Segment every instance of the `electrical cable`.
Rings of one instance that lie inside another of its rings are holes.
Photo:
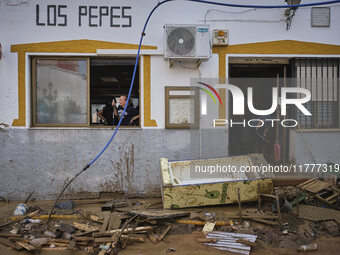
[[[232,4],[203,0],[181,0],[183,1],[198,3],[210,4],[214,5],[230,7],[251,8],[273,9],[276,8],[293,8],[313,6],[326,5],[336,3],[340,3],[340,0],[337,0],[321,2],[303,4],[295,5],[275,5],[271,6],[261,5],[252,5]],[[141,47],[147,26],[151,17],[158,7],[164,4],[169,2],[180,1],[180,0],[165,0],[158,3],[150,12],[144,24],[140,39],[137,53],[132,78],[128,95],[126,102],[129,102],[136,74],[139,58]],[[49,215],[48,220],[49,221],[55,207],[61,196],[74,179],[76,179],[81,173],[85,171],[103,154],[110,144],[114,138],[122,122],[123,118],[121,117],[113,134],[107,143],[104,147],[99,153],[91,162],[84,166],[82,170],[75,175],[65,186],[55,201],[54,205],[51,210]],[[121,116],[124,116],[128,105],[128,103],[126,103],[123,111]]]

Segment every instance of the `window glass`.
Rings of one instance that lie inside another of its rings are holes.
[[[56,60],[38,59],[36,67],[36,124],[87,124],[87,60]]]
[[[306,88],[311,92],[311,102],[305,103],[305,107],[313,114],[310,116],[304,116],[301,112],[297,112],[297,120],[303,128],[339,128],[339,99],[338,95],[339,91],[339,59],[335,58],[316,59],[312,58],[299,58],[295,60],[296,76],[296,81],[297,87]]]

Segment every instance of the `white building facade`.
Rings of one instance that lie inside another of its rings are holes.
[[[138,125],[121,127],[112,143],[99,159],[71,185],[67,192],[73,193],[80,192],[121,191],[132,194],[160,195],[159,158],[164,157],[173,160],[221,157],[251,153],[235,146],[246,135],[228,128],[206,135],[187,128],[187,124],[196,120],[172,119],[176,112],[171,100],[184,108],[185,93],[177,92],[190,88],[193,79],[218,79],[223,80],[244,75],[255,77],[271,77],[277,73],[282,78],[288,77],[302,80],[303,86],[311,90],[312,98],[309,107],[314,117],[307,120],[299,117],[301,129],[292,128],[282,131],[281,148],[281,162],[340,163],[339,88],[340,30],[340,4],[311,7],[301,7],[296,10],[251,8],[233,8],[187,1],[173,1],[161,5],[153,14],[146,30],[140,55],[134,87],[131,95],[134,107],[138,108],[140,117]],[[130,84],[139,41],[146,18],[159,1],[152,0],[82,1],[0,0],[0,41],[1,45],[0,76],[1,128],[0,137],[2,148],[0,154],[0,195],[15,199],[24,198],[32,189],[41,198],[50,198],[60,191],[65,182],[69,179],[100,152],[113,133],[112,127],[100,124],[95,112],[103,107],[108,98],[127,94]],[[198,60],[174,62],[164,59],[165,41],[164,28],[166,24],[190,25],[197,24],[209,25],[210,57],[202,63]],[[218,89],[222,103],[218,106],[216,118],[229,119],[231,106],[230,95],[223,89]],[[228,32],[228,43],[224,45],[212,45],[214,29]],[[241,0],[236,4],[287,5],[283,0],[263,0],[259,1]],[[314,84],[312,80],[320,77],[335,79],[331,85]],[[193,131],[200,139],[192,144]],[[306,0],[300,4],[319,2],[312,0]],[[185,117],[184,110],[176,110]]]

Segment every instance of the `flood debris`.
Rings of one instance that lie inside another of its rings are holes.
[[[186,216],[190,215],[190,212],[186,211],[172,210],[154,209],[142,210],[134,209],[136,210],[129,210],[128,212],[133,215],[139,214],[141,217],[145,217],[151,220],[153,219],[157,220],[163,219],[167,219],[179,217]]]
[[[340,211],[326,208],[308,205],[300,205],[299,213],[299,217],[308,220],[314,221],[318,221],[335,220],[339,225],[340,223]]]
[[[303,252],[316,251],[318,249],[318,245],[315,243],[311,243],[313,244],[306,245],[302,245],[296,249],[298,250],[296,251]]]
[[[336,188],[330,183],[325,182],[318,179],[314,178],[310,179],[305,182],[298,185],[299,189],[306,191],[308,193],[326,205],[331,206],[336,203],[340,193],[338,189]]]
[[[213,231],[215,226],[216,222],[206,222],[204,226],[202,231],[204,235],[208,234],[208,233]]]
[[[221,232],[215,231],[207,234],[206,238],[218,239],[216,240],[218,241],[213,243],[209,242],[205,243],[207,245],[211,246],[216,249],[228,251],[241,254],[250,254],[251,246],[248,245],[248,241],[250,243],[255,243],[257,237],[256,235],[242,234],[226,232]]]
[[[112,255],[131,246],[143,247],[144,243],[152,243],[155,250],[166,242],[171,247],[172,235],[188,234],[192,236],[192,242],[196,245],[213,252],[217,249],[238,254],[247,254],[265,247],[289,249],[309,252],[315,250],[316,241],[321,237],[339,237],[340,212],[339,210],[310,205],[310,201],[321,201],[303,187],[293,186],[275,187],[273,194],[262,193],[260,184],[251,187],[257,192],[257,199],[247,202],[242,199],[242,188],[235,187],[236,194],[233,199],[233,204],[205,207],[197,207],[178,209],[163,209],[160,197],[155,204],[144,198],[126,198],[118,200],[111,198],[100,199],[72,200],[74,204],[73,213],[69,215],[62,215],[53,214],[49,222],[47,212],[36,206],[28,207],[25,215],[14,216],[10,215],[0,224],[0,244],[19,251],[71,251],[81,250],[90,255]],[[176,252],[180,254],[180,248],[161,248],[163,253]],[[88,210],[89,206],[94,209]],[[10,214],[14,213],[11,208]],[[72,205],[68,203],[63,205]]]

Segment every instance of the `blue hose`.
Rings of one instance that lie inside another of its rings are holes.
[[[232,4],[209,1],[201,0],[182,0],[184,1],[195,2],[199,3],[210,4],[229,7],[252,8],[272,9],[275,8],[291,8],[304,7],[324,5],[332,4],[340,2],[340,0],[330,1],[311,3],[296,5],[275,5],[271,6],[253,5]],[[135,63],[134,68],[132,79],[127,99],[127,102],[129,102],[135,78],[137,68],[139,59],[140,51],[143,39],[147,25],[152,15],[157,8],[162,5],[168,2],[177,1],[179,0],[165,0],[158,3],[151,11],[148,16],[144,25],[139,44]],[[104,152],[108,147],[114,138],[122,122],[122,118],[121,117],[113,134],[110,139],[105,146],[95,158],[88,164],[83,168],[83,172],[92,165]],[[128,104],[126,104],[123,111],[122,116],[125,114]]]

